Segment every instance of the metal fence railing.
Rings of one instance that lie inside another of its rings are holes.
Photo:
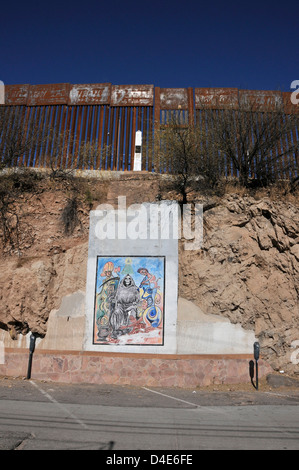
[[[208,122],[212,115],[221,120],[224,110],[234,110],[240,102],[253,104],[256,108],[257,119],[266,119],[266,112],[270,113],[279,102],[283,107],[286,120],[291,113],[298,113],[298,106],[292,105],[290,98],[291,93],[268,91],[241,90],[230,88],[162,88],[151,85],[113,85],[106,83],[77,85],[65,84],[39,85],[5,85],[5,102],[0,107],[0,160],[8,166],[20,166],[41,168],[54,167],[81,169],[132,171],[134,166],[135,132],[142,131],[142,170],[151,171],[157,170],[154,163],[154,140],[156,131],[173,122],[183,127],[201,125]],[[286,153],[279,170],[282,178],[295,177],[298,171],[298,154],[294,151]],[[275,152],[280,155],[282,150],[299,142],[299,128],[295,127],[289,132],[281,135],[280,144],[281,148],[271,149],[271,160],[275,163]],[[234,162],[228,157],[219,163],[219,172],[228,176],[237,174]],[[254,161],[251,169],[253,176],[256,170]]]

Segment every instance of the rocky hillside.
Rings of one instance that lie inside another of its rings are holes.
[[[299,287],[299,207],[287,202],[274,202],[267,198],[259,200],[249,197],[242,197],[233,194],[223,198],[216,207],[204,213],[204,240],[203,249],[196,254],[181,250],[180,254],[181,266],[179,284],[182,295],[200,306],[205,312],[219,314],[229,318],[232,323],[238,323],[247,329],[253,329],[260,343],[263,357],[268,360],[275,370],[281,370],[293,374],[299,373],[298,365],[294,365],[290,359],[293,341],[299,340],[299,307],[298,303]]]
[[[179,295],[194,302],[206,313],[221,315],[230,319],[231,323],[239,323],[246,329],[254,330],[260,342],[262,355],[275,370],[283,370],[291,376],[299,373],[298,366],[291,361],[292,343],[299,339],[299,311],[298,304],[299,282],[299,210],[296,201],[244,195],[232,193],[220,197],[196,195],[197,200],[204,203],[204,238],[203,249],[196,251],[185,251],[181,242],[179,254]],[[51,183],[39,180],[37,190],[17,195],[14,204],[14,209],[22,222],[17,245],[12,246],[2,237],[0,264],[0,327],[9,331],[12,339],[31,330],[45,336],[47,331],[47,320],[52,309],[58,309],[64,296],[80,290],[85,291],[89,209],[104,201],[115,203],[118,195],[128,195],[128,202],[155,201],[158,195],[166,199],[174,195],[161,191],[161,182],[158,176],[131,174],[118,179],[99,180],[89,179],[75,192],[71,183],[63,181]],[[66,207],[74,210],[76,215],[72,230],[68,231],[65,223]],[[76,206],[69,206],[75,195]]]

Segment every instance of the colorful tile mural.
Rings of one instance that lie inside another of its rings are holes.
[[[164,335],[165,313],[164,306],[165,290],[165,257],[145,256],[98,256],[97,261],[93,329],[93,344],[100,345],[137,345],[141,346],[156,345],[164,345]]]

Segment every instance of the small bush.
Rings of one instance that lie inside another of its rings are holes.
[[[65,206],[62,212],[61,217],[61,221],[64,228],[64,231],[66,235],[71,235],[74,231],[75,228],[80,224],[81,224],[78,215],[79,204],[78,201],[77,196],[73,196],[69,198],[68,198]]]

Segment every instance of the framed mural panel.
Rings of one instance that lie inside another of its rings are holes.
[[[93,344],[109,346],[113,345],[164,346],[165,306],[165,256],[114,256],[97,256],[93,323]]]
[[[176,335],[178,290],[178,237],[164,237],[159,234],[164,225],[169,226],[167,220],[174,221],[178,203],[159,201],[156,205],[159,212],[151,212],[153,203],[144,203],[142,206],[147,218],[142,222],[148,228],[147,233],[132,237],[132,210],[116,210],[110,206],[105,209],[99,209],[90,212],[85,309],[86,316],[83,346],[82,350],[109,353],[175,354],[177,349],[177,339]],[[152,227],[157,228],[157,232],[150,232]]]

